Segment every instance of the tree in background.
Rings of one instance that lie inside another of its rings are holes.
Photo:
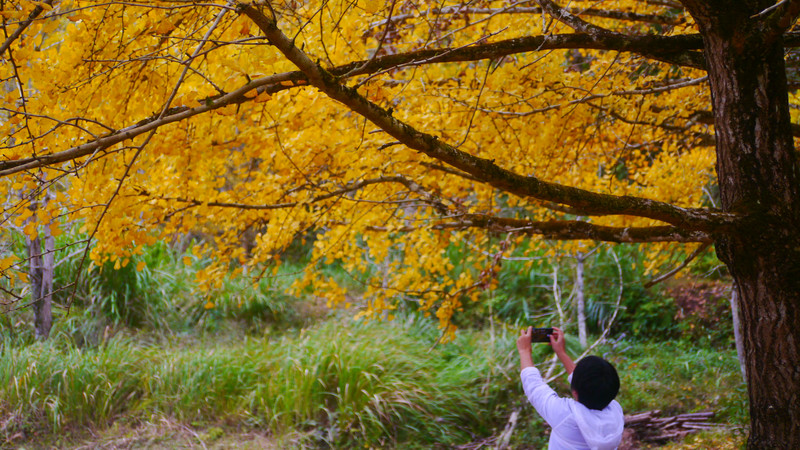
[[[800,448],[800,298],[800,187],[790,116],[785,49],[798,41],[792,32],[800,1],[746,0],[618,1],[608,7],[578,0],[565,9],[549,0],[515,2],[327,1],[229,2],[225,4],[21,1],[2,1],[2,80],[4,87],[0,173],[4,192],[36,190],[56,181],[69,186],[48,205],[59,214],[36,216],[49,226],[57,216],[83,220],[92,243],[91,263],[126,266],[144,245],[177,233],[200,232],[212,237],[196,251],[215,255],[217,261],[199,274],[201,288],[214,288],[231,267],[257,277],[270,276],[291,241],[314,237],[313,265],[294,288],[324,293],[332,305],[352,302],[341,285],[313,269],[340,263],[363,287],[362,316],[389,313],[402,298],[437,316],[445,339],[453,336],[452,317],[466,301],[478,300],[496,271],[495,254],[538,239],[566,240],[565,251],[579,250],[582,241],[649,242],[655,252],[676,244],[690,250],[712,243],[732,274],[738,290],[749,388],[752,448]],[[453,241],[490,249],[455,260],[447,256]],[[2,259],[7,285],[22,275],[22,262]],[[5,220],[15,221],[35,196],[7,205]],[[720,208],[713,208],[708,193],[718,189]]]

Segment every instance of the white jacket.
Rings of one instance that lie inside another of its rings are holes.
[[[522,370],[521,375],[524,391],[528,399],[535,409],[552,428],[549,444],[549,450],[582,450],[586,449],[597,450],[615,450],[620,443],[624,427],[624,417],[621,405],[614,399],[604,410],[593,410],[588,408],[571,398],[562,398],[544,382],[538,369],[534,367],[529,367]]]

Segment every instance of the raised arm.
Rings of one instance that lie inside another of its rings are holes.
[[[564,366],[568,375],[574,371],[575,363],[567,353],[566,350],[566,341],[565,336],[562,330],[554,327],[554,331],[550,338],[550,343],[554,351],[558,358]]]
[[[517,341],[517,347],[520,358],[520,370],[523,370],[528,367],[533,367],[531,341],[532,326],[523,330]]]

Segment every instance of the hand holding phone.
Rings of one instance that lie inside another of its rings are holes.
[[[539,342],[550,343],[550,336],[553,334],[554,330],[553,328],[532,328],[531,337],[531,342]]]

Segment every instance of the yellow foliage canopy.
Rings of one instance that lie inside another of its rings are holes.
[[[45,225],[55,215],[82,219],[95,241],[91,260],[126,263],[139,247],[178,233],[205,237],[202,251],[215,256],[214,264],[200,272],[201,288],[213,289],[231,264],[257,276],[270,276],[290,242],[314,235],[313,267],[339,262],[364,285],[362,315],[373,316],[392,310],[401,296],[436,316],[446,337],[452,334],[451,318],[464,302],[480,300],[495,253],[512,251],[518,240],[502,251],[493,234],[566,239],[567,249],[584,249],[589,241],[708,242],[708,228],[675,228],[681,209],[713,206],[707,190],[713,183],[713,135],[707,123],[708,93],[704,71],[692,63],[694,23],[685,11],[653,2],[618,0],[595,10],[595,2],[572,1],[567,12],[586,24],[589,33],[579,33],[527,1],[515,2],[282,0],[251,5],[178,2],[6,1],[1,13],[6,34],[23,29],[2,54],[3,105],[0,120],[0,188],[11,201],[5,212],[16,225],[32,224],[23,205],[46,179],[60,193],[33,227]],[[682,42],[686,49],[670,53],[633,43],[624,51],[590,35],[594,27],[636,38],[657,36]],[[292,287],[298,292],[310,289],[334,305],[349,303],[344,288],[312,269]],[[367,114],[332,97],[313,75],[320,67],[354,99],[380,108]],[[456,268],[444,252],[453,242],[480,249]],[[278,42],[282,35],[314,66],[299,67]],[[428,150],[407,144],[420,133],[436,136]],[[589,208],[611,198],[631,201],[631,207]],[[392,132],[375,117],[405,125]],[[641,199],[650,199],[680,207],[670,211]],[[582,201],[585,192],[609,196]]]

